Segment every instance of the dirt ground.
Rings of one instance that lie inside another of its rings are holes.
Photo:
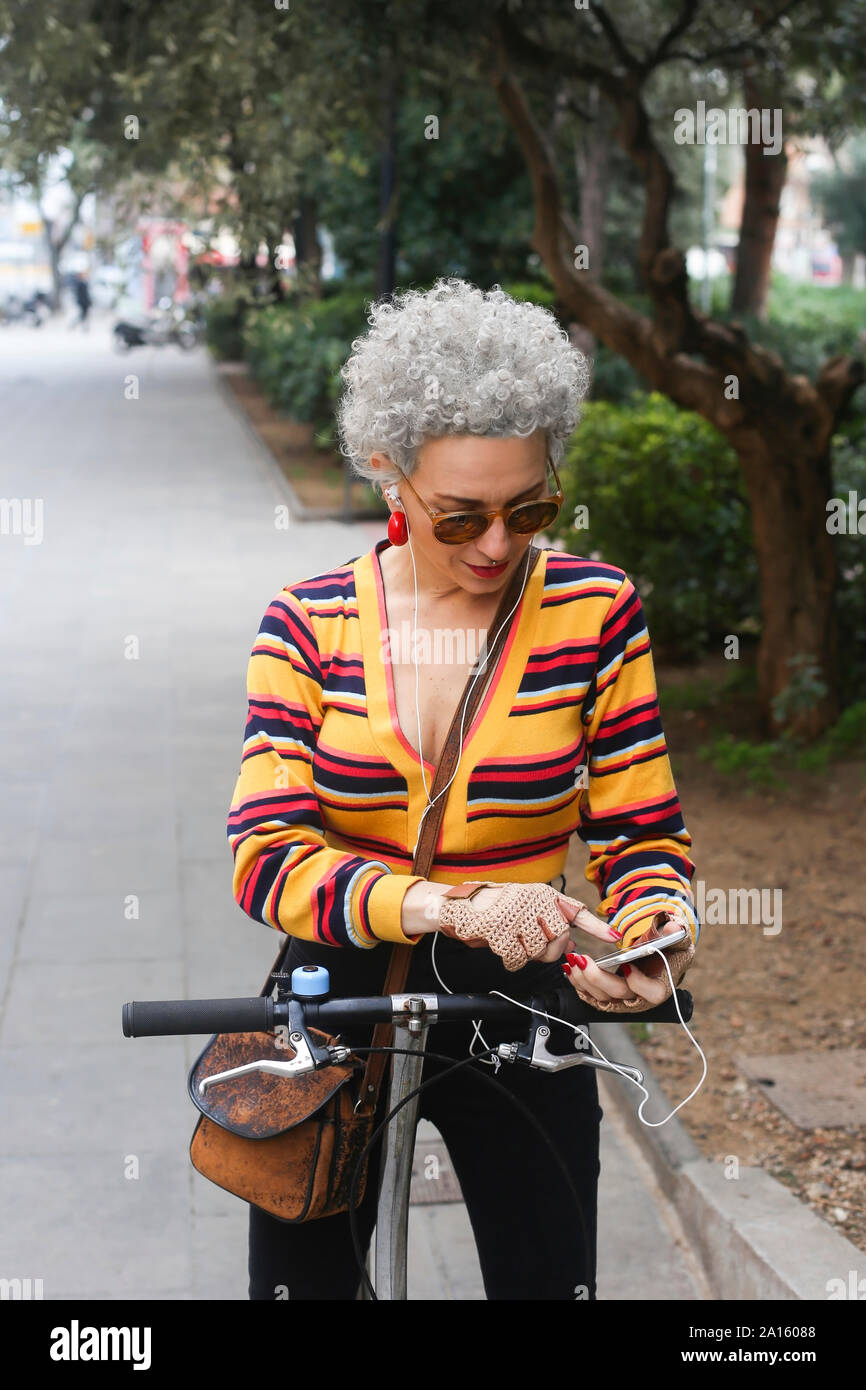
[[[696,999],[692,1029],[707,1057],[708,1075],[699,1093],[677,1115],[705,1157],[720,1163],[735,1154],[741,1165],[762,1167],[861,1250],[866,1251],[866,1126],[801,1130],[770,1102],[761,1084],[746,1077],[735,1064],[737,1054],[780,1054],[813,1049],[825,1057],[830,1078],[835,1049],[866,1049],[864,986],[866,979],[866,761],[835,764],[824,774],[791,773],[783,790],[753,790],[715,771],[696,756],[696,745],[721,728],[744,727],[743,711],[707,712],[679,709],[664,712],[665,680],[680,673],[657,669],[664,728],[696,867],[693,886],[702,878],[707,888],[781,888],[782,926],[777,935],[765,934],[761,924],[704,925],[695,961],[683,983]],[[701,1060],[679,1025],[656,1025],[649,1038],[635,1039],[673,1105],[686,1096],[701,1076]],[[586,847],[575,836],[568,866],[569,893],[579,897]]]

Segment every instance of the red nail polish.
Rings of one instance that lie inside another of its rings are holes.
[[[562,961],[560,962],[563,972],[568,976],[570,976],[572,969],[571,965],[566,961]]]
[[[580,970],[585,970],[587,965],[587,958],[579,954],[574,957],[574,961]]]
[[[576,964],[578,960],[578,956],[574,952],[565,953],[565,958],[572,966]]]
[[[631,965],[626,963],[622,965],[621,970],[623,977],[627,977],[631,971]]]

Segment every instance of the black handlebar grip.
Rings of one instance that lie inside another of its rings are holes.
[[[135,1001],[122,1005],[122,1030],[125,1037],[267,1031],[272,1031],[274,1000],[269,995],[247,998],[147,1001]]]

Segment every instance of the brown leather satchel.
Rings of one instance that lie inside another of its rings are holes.
[[[209,1180],[283,1221],[297,1223],[343,1212],[349,1209],[352,1178],[359,1158],[373,1131],[376,1108],[388,1053],[369,1052],[358,1092],[355,1073],[362,1064],[358,1057],[293,1077],[254,1072],[210,1086],[202,1097],[197,1090],[202,1078],[260,1059],[287,1061],[287,1051],[272,1032],[214,1034],[189,1073],[189,1095],[201,1113],[191,1139],[189,1153],[194,1168]],[[542,552],[530,545],[528,558],[517,566],[488,633],[486,673],[475,684],[467,701],[464,728],[469,729],[503,649],[510,611],[515,605],[526,573],[527,581]],[[442,794],[423,821],[411,874],[429,878],[446,799]],[[448,784],[457,763],[464,692],[451,725],[431,791],[431,801]],[[414,946],[394,944],[382,993],[399,995],[404,989]],[[288,936],[260,993],[269,996],[287,958],[292,938]],[[384,1022],[373,1029],[372,1047],[390,1046],[394,1025]],[[368,1163],[366,1159],[356,1187],[356,1205],[364,1199]],[[311,1027],[309,1033],[322,1047],[335,1043],[335,1038]]]

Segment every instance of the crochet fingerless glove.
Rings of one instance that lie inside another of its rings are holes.
[[[553,926],[563,925],[553,935],[561,935],[571,925],[558,906],[559,894],[547,884],[507,884],[484,882],[469,882],[451,887],[442,897],[438,927],[447,935],[471,947],[486,946],[500,956],[507,970],[514,973],[542,953],[553,936],[545,932],[538,920],[539,915]],[[495,904],[483,912],[471,906],[467,900],[487,886],[499,888],[501,892]]]

